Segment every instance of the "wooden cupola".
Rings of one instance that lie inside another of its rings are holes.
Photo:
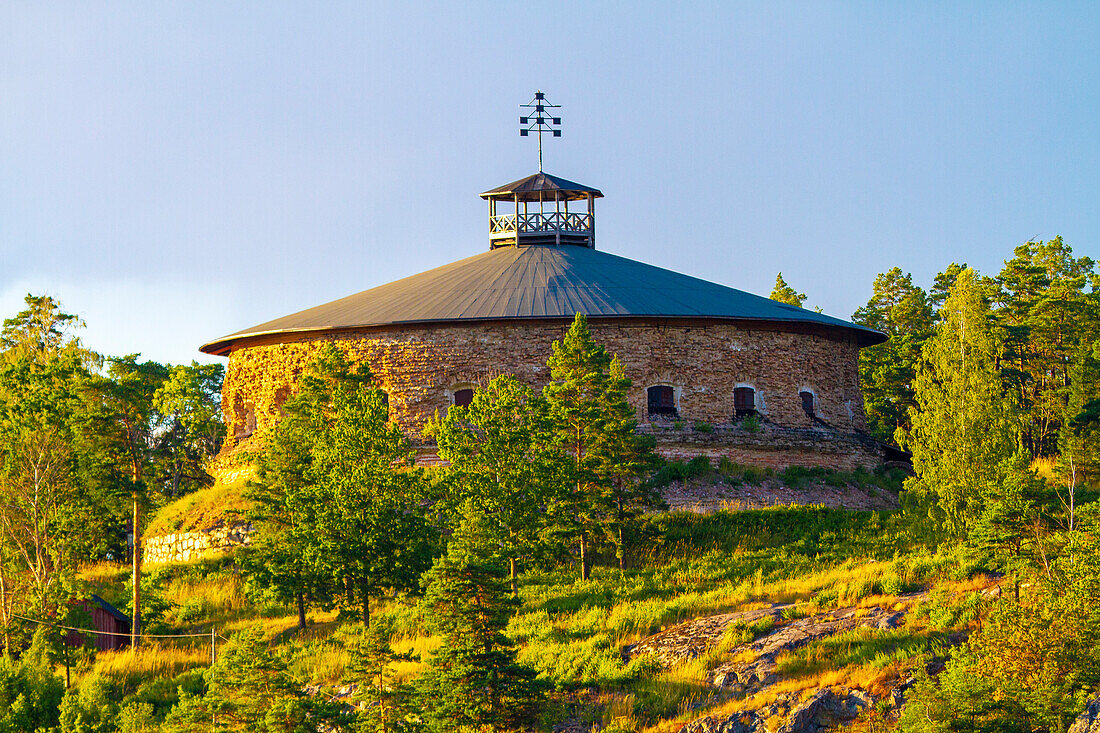
[[[489,204],[489,235],[490,249],[509,246],[554,245],[570,245],[594,248],[595,234],[594,200],[603,196],[599,190],[548,174],[541,172],[480,194]],[[574,209],[570,212],[570,202],[574,202]],[[575,204],[583,200],[587,205]]]

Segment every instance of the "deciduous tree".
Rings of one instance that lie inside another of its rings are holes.
[[[910,411],[912,429],[901,436],[903,446],[912,452],[916,476],[906,481],[907,489],[917,495],[932,498],[943,512],[944,525],[953,532],[962,533],[980,515],[986,500],[1004,482],[1004,469],[1017,444],[1014,404],[1005,396],[996,366],[1003,346],[1003,336],[993,322],[976,273],[969,269],[961,271],[944,305],[941,320],[931,338],[925,343],[914,383],[916,408]]]

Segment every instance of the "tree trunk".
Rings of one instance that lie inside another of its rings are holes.
[[[131,644],[133,649],[137,649],[140,645],[141,617],[141,594],[140,590],[141,570],[141,535],[140,531],[141,509],[138,495],[135,491],[133,495],[133,547],[132,570],[132,617]],[[139,470],[136,466],[134,470],[136,481],[138,478]]]
[[[581,579],[585,581],[589,580],[590,576],[590,559],[588,553],[588,542],[587,533],[582,531],[580,535],[580,555]]]
[[[306,628],[306,617],[304,593],[298,592],[296,595],[296,599],[298,619],[298,629],[304,631]]]
[[[362,620],[366,629],[370,629],[370,602],[366,580],[360,580],[360,590],[362,609]]]
[[[513,597],[518,597],[517,576],[517,563],[515,557],[509,557],[510,569],[510,575],[511,589]]]
[[[620,573],[625,575],[625,554],[624,533],[623,522],[621,518],[618,524],[618,556]]]

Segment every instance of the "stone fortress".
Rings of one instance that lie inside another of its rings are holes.
[[[780,469],[790,465],[821,466],[843,470],[883,463],[888,449],[867,436],[858,371],[858,349],[884,341],[886,336],[852,323],[597,250],[595,204],[601,191],[541,172],[481,194],[489,206],[489,251],[223,337],[201,346],[202,352],[229,357],[222,402],[229,433],[227,452],[273,425],[287,396],[320,347],[331,342],[355,360],[367,362],[388,398],[390,417],[417,445],[421,463],[437,462],[434,445],[420,434],[426,419],[454,404],[468,404],[475,388],[497,374],[512,373],[538,389],[550,379],[546,363],[553,341],[561,338],[577,313],[586,313],[593,336],[620,359],[633,385],[630,395],[642,430],[655,434],[658,452],[670,458],[727,457],[738,463]]]

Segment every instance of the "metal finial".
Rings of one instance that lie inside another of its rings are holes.
[[[560,105],[550,104],[545,98],[544,93],[538,90],[531,102],[520,107],[534,110],[535,115],[520,116],[520,136],[528,136],[531,131],[536,131],[538,136],[539,154],[539,173],[543,171],[542,138],[543,133],[552,133],[552,137],[561,137],[561,130],[556,128],[561,126],[561,118],[546,115],[548,110],[560,108]]]

